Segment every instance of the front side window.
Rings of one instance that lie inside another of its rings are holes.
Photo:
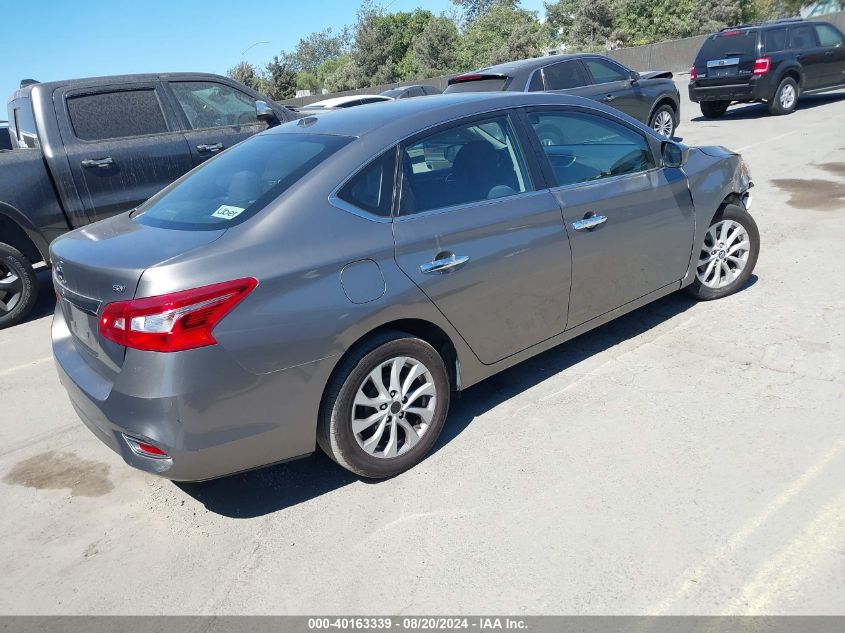
[[[310,134],[273,134],[255,136],[233,147],[176,182],[145,203],[134,217],[140,223],[159,227],[190,230],[212,230],[223,229],[246,220],[255,215],[324,160],[351,141],[348,137]]]
[[[507,197],[532,190],[532,185],[513,129],[507,116],[493,118],[460,125],[433,134],[403,147],[400,156],[402,163],[402,188],[400,198],[400,215],[404,215],[475,202]]]
[[[819,40],[820,46],[827,47],[835,47],[843,45],[843,36],[834,28],[826,24],[815,25],[816,32]]]
[[[584,59],[585,65],[592,76],[594,83],[599,84],[626,80],[630,76],[618,66],[610,62],[600,59]]]
[[[200,129],[241,125],[253,125],[258,123],[255,102],[253,98],[225,84],[210,82],[190,81],[192,82],[171,82],[170,85],[192,129]]]
[[[395,174],[395,146],[373,161],[352,178],[338,193],[338,198],[354,206],[379,216],[387,217],[391,215]]]
[[[623,125],[602,117],[577,112],[549,111],[529,113],[529,120],[547,157],[555,178],[557,186],[564,186],[644,171],[656,167],[654,156],[645,136]]]
[[[168,130],[158,98],[153,88],[68,96],[67,101],[67,108],[75,135],[79,139],[93,141],[130,137],[167,132]]]
[[[581,68],[578,61],[571,61],[554,64],[544,69],[545,84],[547,90],[560,90],[584,86],[588,82],[581,72]],[[609,81],[615,81],[614,78]]]
[[[803,49],[816,46],[815,35],[812,26],[806,25],[801,26],[794,26],[789,29],[789,43],[791,49]]]

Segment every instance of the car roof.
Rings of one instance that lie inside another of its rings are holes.
[[[58,87],[72,86],[78,84],[92,87],[115,84],[144,82],[162,80],[214,80],[227,79],[222,76],[210,73],[194,72],[173,72],[169,73],[155,73],[129,74],[91,77],[45,82],[38,82],[27,85],[17,90],[9,97],[9,101],[29,96],[33,89],[45,90],[49,93]]]
[[[607,59],[617,64],[618,62],[606,56],[597,54],[561,54],[513,61],[487,67],[477,69],[465,74],[472,74],[476,73],[485,74],[499,74],[509,76],[519,73],[529,72],[558,62],[576,59],[599,58]]]
[[[375,98],[381,100],[387,100],[388,98],[382,95],[370,94],[357,94],[353,95],[346,95],[327,99],[302,106],[303,110],[309,107],[322,107],[329,108],[346,103],[364,98]]]
[[[501,109],[537,105],[578,105],[612,113],[616,116],[628,119],[627,115],[591,100],[574,96],[540,92],[529,93],[517,92],[467,92],[432,95],[424,99],[402,99],[370,104],[365,107],[357,107],[309,114],[304,118],[286,123],[268,130],[261,134],[308,133],[360,137],[371,134],[375,136],[384,135],[387,144],[432,126],[459,118]]]

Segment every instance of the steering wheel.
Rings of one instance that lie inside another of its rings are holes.
[[[542,146],[547,146],[565,145],[565,140],[561,132],[557,127],[549,124],[542,124],[534,128]]]

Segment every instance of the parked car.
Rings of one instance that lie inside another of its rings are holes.
[[[428,85],[412,85],[410,86],[403,86],[386,90],[379,94],[396,99],[408,98],[441,94],[442,90],[434,86]]]
[[[309,112],[341,109],[392,100],[392,97],[380,95],[346,95],[327,99],[298,107],[297,110],[301,112]]]
[[[445,92],[510,91],[529,92],[548,91],[585,97],[613,106],[647,125],[664,137],[671,138],[678,126],[680,111],[680,96],[671,72],[665,71],[636,72],[605,56],[586,54],[559,55],[516,61],[481,69],[451,78]]]
[[[22,320],[35,303],[37,287],[33,264],[49,260],[48,244],[67,231],[134,208],[180,176],[208,158],[273,124],[299,117],[293,111],[271,102],[246,86],[221,76],[193,73],[133,75],[40,83],[28,80],[9,99],[8,110],[13,151],[0,153],[0,329]]]
[[[8,150],[12,149],[11,138],[9,131],[9,127],[7,121],[0,121],[0,151],[4,150]]]
[[[701,112],[706,118],[722,117],[731,103],[765,102],[771,115],[789,114],[796,109],[800,95],[845,88],[845,38],[837,28],[826,22],[791,19],[728,28],[707,37],[698,53],[690,73],[689,94],[691,100],[700,104]]]
[[[248,140],[174,183],[138,209],[60,237],[51,247],[57,302],[51,339],[60,378],[85,425],[132,466],[173,479],[202,480],[312,453],[316,443],[339,464],[365,477],[390,477],[418,463],[434,445],[447,417],[451,394],[629,311],[685,287],[698,299],[716,299],[739,290],[749,278],[758,256],[759,233],[744,204],[751,182],[740,156],[720,147],[686,148],[602,104],[561,94],[450,94],[429,99],[406,99],[289,122]]]

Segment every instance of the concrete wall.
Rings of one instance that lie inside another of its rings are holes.
[[[673,72],[687,72],[690,68],[695,56],[707,35],[693,37],[641,46],[618,49],[607,53],[612,58],[635,70],[669,70]],[[401,86],[418,84],[431,85],[445,89],[449,76],[442,76],[427,79],[393,83],[356,90],[323,95],[315,95],[287,100],[283,103],[294,106],[300,106],[331,97],[352,94],[377,94],[385,90]],[[812,18],[810,20],[820,20],[829,22],[837,26],[841,31],[845,32],[845,11]]]

